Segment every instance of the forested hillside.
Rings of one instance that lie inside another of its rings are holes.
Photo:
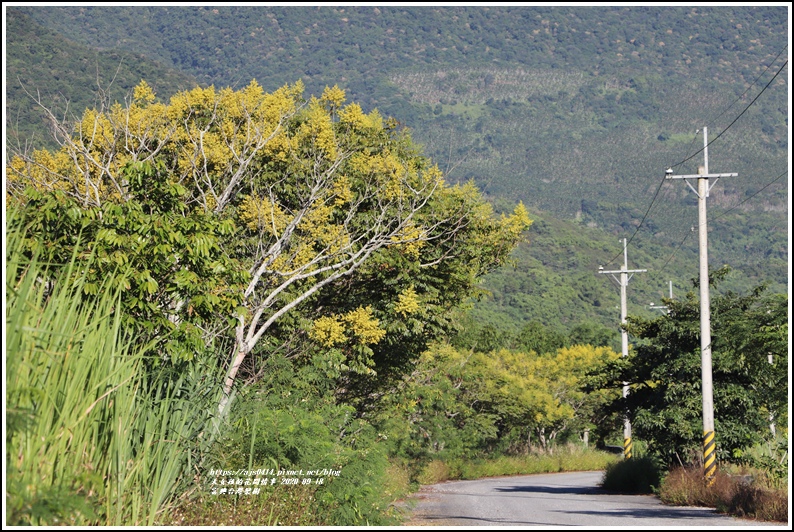
[[[785,8],[763,7],[486,8],[464,7],[81,7],[11,8],[8,23],[20,25],[21,14],[71,40],[70,50],[107,50],[101,54],[141,54],[185,76],[206,85],[241,87],[254,78],[268,90],[301,78],[310,94],[337,83],[366,109],[375,107],[405,124],[452,181],[474,180],[491,199],[521,200],[539,212],[604,230],[616,240],[630,236],[643,223],[631,246],[644,242],[656,266],[668,265],[653,282],[661,293],[670,278],[684,287],[695,272],[697,239],[687,235],[697,222],[694,194],[681,182],[662,183],[664,169],[675,164],[678,173],[693,173],[702,161],[700,128],[708,125],[712,141],[752,102],[783,64],[788,31]],[[788,149],[788,88],[785,68],[761,96],[709,149],[711,171],[739,173],[739,178],[722,180],[712,189],[710,257],[715,266],[730,264],[735,272],[725,286],[738,289],[764,280],[782,292],[787,283],[788,189],[785,177]],[[10,32],[9,71],[34,86],[44,85],[43,95],[63,94],[79,110],[95,75],[74,83],[67,67],[55,78],[37,73],[25,32]],[[137,77],[146,77],[164,99],[179,85],[150,70],[124,59],[114,86],[127,91]],[[543,276],[569,278],[572,272],[561,258]],[[9,109],[25,107],[10,85]],[[106,80],[119,65],[101,67]],[[605,280],[593,277],[591,289]],[[560,251],[551,241],[550,255]]]
[[[162,94],[172,94],[178,90],[190,88],[197,83],[193,75],[166,67],[142,55],[120,50],[105,51],[72,41],[55,32],[35,23],[28,17],[12,11],[6,18],[6,51],[7,141],[13,144],[28,142],[31,147],[52,147],[56,145],[50,132],[50,120],[35,100],[48,107],[58,119],[67,116],[80,116],[85,109],[117,101],[124,101],[141,79],[148,79]]]
[[[751,493],[721,493],[741,515],[786,514],[788,369],[788,7],[167,6],[5,6],[7,70],[5,190],[8,525],[392,526],[405,520],[397,501],[425,482],[520,473],[602,470],[619,460],[604,447],[624,443],[624,465],[633,466],[624,420],[656,473],[687,463],[703,469],[696,197],[686,182],[665,180],[665,173],[695,174],[703,160],[705,126],[710,173],[739,173],[713,182],[708,203],[716,443],[720,466],[755,475]],[[630,278],[627,325],[631,349],[620,353],[619,293],[612,273],[623,265],[625,242]]]

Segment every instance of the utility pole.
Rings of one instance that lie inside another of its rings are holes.
[[[626,291],[628,283],[634,273],[645,272],[648,270],[629,270],[627,260],[627,240],[623,238],[624,250],[624,262],[622,268],[618,270],[605,271],[602,266],[599,266],[599,273],[604,274],[610,274],[618,283],[620,288],[621,306],[621,324],[626,324],[627,308],[627,300]],[[624,458],[631,458],[632,454],[631,425],[627,415],[624,418]],[[628,334],[626,330],[621,327],[622,353],[622,357],[628,357]],[[623,382],[623,398],[627,397],[629,388],[627,382]],[[620,274],[620,277],[615,277],[615,274]]]
[[[769,412],[769,426],[773,441],[776,437],[776,427],[774,419],[775,417],[775,412]],[[773,366],[774,363],[773,354],[769,352],[768,357],[768,363]]]
[[[704,165],[698,168],[698,175],[672,175],[672,169],[666,170],[666,179],[684,179],[686,183],[696,194],[698,198],[699,230],[699,266],[701,353],[703,421],[703,447],[704,475],[708,486],[713,485],[716,471],[712,373],[711,333],[710,326],[710,305],[708,267],[707,221],[706,200],[711,189],[719,178],[726,177],[738,177],[737,173],[710,174],[708,164],[708,143],[707,128],[703,127],[704,141]],[[697,191],[691,184],[687,179],[698,179]],[[715,178],[714,184],[709,185],[709,178]]]

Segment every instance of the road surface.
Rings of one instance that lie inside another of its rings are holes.
[[[706,508],[665,506],[653,495],[618,495],[607,492],[597,487],[602,477],[602,472],[579,472],[493,478],[469,481],[455,481],[424,487],[416,493],[411,504],[415,503],[411,520],[405,524],[409,526],[564,526],[620,527],[727,527],[772,526],[776,524],[737,519],[716,513],[713,509]]]

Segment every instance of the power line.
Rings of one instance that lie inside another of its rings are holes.
[[[786,44],[759,75],[747,87],[742,93],[721,112],[715,117],[707,122],[709,126],[716,122],[722,116],[735,105],[738,101],[744,97],[747,93],[771,67],[788,47],[788,44]],[[673,253],[662,268],[663,271],[681,247],[691,234],[691,231],[686,233],[683,239],[676,248]],[[700,129],[698,129],[693,136],[692,140],[687,151],[693,147]],[[698,153],[696,152],[683,159],[686,161],[694,157]],[[747,200],[751,199],[755,194],[747,198]],[[655,200],[655,195],[652,201],[651,206]],[[722,214],[713,218],[718,219]],[[756,193],[761,192],[766,186]],[[735,208],[742,204],[738,204]]]
[[[788,174],[788,170],[782,173],[770,182],[756,192],[751,195],[744,200],[739,203],[715,216],[712,220],[716,220],[730,212],[736,209],[754,197],[767,188],[772,185],[784,176]]]
[[[693,158],[717,140],[735,124],[757,100],[771,84],[785,67],[789,63],[786,61],[754,99],[750,102],[740,114],[725,128],[712,140],[709,142],[702,148],[687,158],[672,166],[679,166],[684,163]]]
[[[744,97],[747,93],[771,67],[788,47],[787,43],[770,63],[766,67],[755,79],[752,83],[750,83],[741,95],[740,95],[715,117],[707,121],[707,126],[710,127],[722,116],[735,105],[738,101]],[[697,140],[697,136],[700,131],[699,128],[693,136],[692,140],[690,143],[690,149],[694,146],[695,141]],[[694,157],[698,153],[694,153],[685,157],[684,162]],[[673,165],[673,167],[680,166],[678,165]]]
[[[690,231],[686,233],[685,237],[681,241],[671,255],[660,269],[660,273],[663,273],[668,264],[670,263],[680,249],[684,243],[694,231],[694,225]]]
[[[760,189],[739,203],[713,217],[712,221],[718,219],[736,209],[756,196],[775,183],[788,173],[788,171],[784,171],[774,179],[765,185]],[[668,265],[674,258],[685,242],[694,231],[695,226],[692,226],[689,232],[686,233],[684,237],[676,247],[671,255],[660,269],[660,273],[663,273]]]
[[[710,126],[718,119],[730,109],[733,105],[746,95],[747,93],[758,81],[771,67],[784,51],[787,49],[788,45],[786,44],[783,48],[767,66],[745,90],[742,94],[735,99],[732,103],[717,116],[708,122],[708,126]]]
[[[656,190],[649,206],[639,224],[630,238],[628,239],[627,244],[631,242],[634,238],[638,232],[640,227],[642,226],[655,202],[656,198],[657,198],[662,186],[665,182],[663,179],[659,184]],[[621,254],[618,254],[607,262],[607,265],[616,259]]]
[[[756,96],[729,125],[725,128],[713,139],[705,144],[704,147],[694,153],[681,161],[671,166],[670,168],[679,166],[686,162],[705,150],[709,146],[722,136],[726,132],[738,121],[766,90],[787,65],[788,61],[785,62],[765,86]],[[629,244],[633,240],[639,231],[647,217],[657,198],[665,179],[663,178],[656,190],[651,202],[642,219],[632,235],[628,240]],[[607,265],[611,263],[621,255],[619,254],[607,261]],[[723,111],[719,116],[725,113]]]

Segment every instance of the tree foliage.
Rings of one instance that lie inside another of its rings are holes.
[[[731,292],[713,297],[711,303],[713,396],[717,457],[721,460],[738,460],[751,445],[770,437],[770,413],[778,424],[787,426],[788,300],[783,295],[765,295],[763,285],[744,296]],[[601,383],[617,389],[623,381],[630,383],[629,396],[611,403],[614,410],[628,412],[635,437],[647,442],[650,450],[670,464],[698,459],[702,441],[702,412],[699,302],[692,291],[684,299],[665,300],[669,313],[652,320],[629,317],[627,331],[639,339],[628,358],[617,363],[601,376]],[[724,269],[712,272],[711,281],[716,284],[728,271]]]
[[[182,202],[185,187],[171,182],[162,164],[127,163],[119,172],[127,184],[129,198],[122,202],[106,202],[98,206],[85,207],[79,199],[68,195],[64,190],[41,192],[30,186],[24,196],[24,208],[17,224],[27,226],[25,242],[26,253],[45,257],[53,264],[65,264],[77,248],[82,259],[93,258],[83,273],[86,280],[82,287],[84,295],[96,294],[110,277],[124,292],[121,301],[125,326],[136,329],[139,341],[156,341],[162,360],[178,364],[197,355],[208,355],[217,349],[227,327],[218,317],[231,314],[240,302],[240,286],[245,277],[240,262],[223,250],[223,242],[233,233],[234,225],[200,209],[190,208]],[[124,274],[111,275],[118,270]]]
[[[266,355],[281,346],[313,343],[332,350],[323,354],[332,371],[374,375],[376,365],[374,346],[383,342],[393,347],[413,337],[420,347],[448,326],[447,311],[476,290],[477,277],[501,264],[531,222],[521,203],[512,215],[497,218],[472,184],[447,186],[439,169],[419,153],[407,132],[375,111],[366,114],[337,87],[326,88],[321,98],[303,99],[300,82],[267,94],[255,81],[243,90],[200,88],[176,94],[167,104],[159,101],[145,80],[136,87],[128,104],[88,110],[76,124],[52,118],[60,151],[16,152],[7,166],[7,196],[32,208],[26,210],[38,226],[40,242],[57,243],[52,253],[67,253],[75,229],[90,226],[104,253],[106,265],[136,259],[140,265],[127,306],[147,311],[155,328],[190,323],[205,341],[233,322],[234,336],[221,411],[230,397],[238,372],[245,362],[247,376],[256,378],[250,355]],[[400,366],[421,351],[380,352],[380,367]],[[65,207],[70,214],[65,221],[57,220],[54,212]]]
[[[447,344],[433,346],[424,353],[416,370],[404,382],[398,392],[384,400],[378,424],[394,436],[392,453],[422,460],[434,457],[474,456],[498,449],[510,452],[527,451],[532,442],[547,450],[560,435],[577,435],[596,426],[601,407],[620,393],[612,391],[586,393],[584,387],[586,373],[599,369],[620,356],[609,348],[578,345],[561,348],[545,354],[504,349],[487,352],[464,351]]]

